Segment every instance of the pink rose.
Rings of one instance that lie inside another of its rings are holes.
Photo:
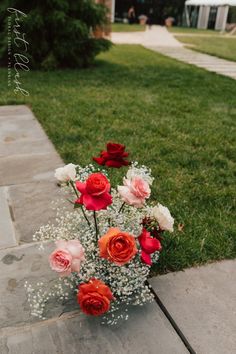
[[[145,202],[145,199],[149,198],[151,192],[150,189],[149,184],[143,179],[139,176],[135,176],[130,179],[124,178],[124,186],[118,186],[118,191],[121,197],[127,204],[132,205],[138,208],[142,207]]]
[[[72,272],[80,272],[80,267],[81,261],[85,260],[84,255],[84,250],[79,240],[71,240],[67,241],[63,240],[55,241],[57,247],[55,251],[49,256],[49,260],[51,268],[56,272],[60,273],[60,276],[68,276]]]

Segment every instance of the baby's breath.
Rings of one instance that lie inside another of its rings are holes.
[[[65,240],[80,240],[85,252],[85,260],[81,265],[80,274],[73,273],[70,277],[54,279],[50,284],[40,282],[34,286],[26,282],[25,285],[27,292],[32,315],[44,319],[45,317],[45,308],[47,303],[56,298],[63,302],[73,295],[76,303],[76,293],[79,283],[88,282],[90,278],[94,277],[101,280],[109,286],[115,298],[108,313],[103,316],[102,323],[115,324],[120,320],[128,320],[128,309],[130,305],[142,305],[153,300],[153,296],[149,288],[146,284],[150,269],[150,267],[142,262],[140,258],[141,249],[137,241],[138,252],[133,259],[123,266],[119,266],[99,256],[99,252],[94,225],[93,212],[85,211],[90,224],[84,218],[81,208],[73,209],[73,204],[70,211],[63,203],[62,209],[57,206],[62,204],[57,202],[54,206],[56,209],[56,215],[55,222],[42,226],[34,236],[34,241],[40,241],[42,249],[47,247],[48,241]],[[108,208],[97,213],[97,220],[100,237],[108,231],[110,227],[117,227],[122,231],[128,232],[137,238],[140,234],[142,230],[142,221],[147,214],[148,208],[145,206],[139,209],[127,205],[119,212],[123,202],[120,198],[116,190],[112,188],[113,203]],[[139,166],[135,161],[127,173],[139,175],[150,183],[152,183],[151,171],[145,166]],[[89,165],[84,168],[77,166],[77,180],[85,181],[91,172],[96,172],[97,170],[93,165]],[[152,260],[157,262],[160,253],[156,252],[152,255]],[[67,192],[71,193],[71,187],[68,185],[63,187]]]

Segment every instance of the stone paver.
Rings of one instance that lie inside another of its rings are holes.
[[[55,216],[55,212],[51,207],[51,201],[58,199],[60,194],[55,182],[54,173],[55,168],[63,165],[63,162],[59,156],[40,125],[28,107],[20,105],[21,106],[0,106],[0,189],[1,196],[0,207],[3,214],[4,211],[4,219],[0,224],[0,236],[1,234],[0,248],[15,246],[17,242],[32,242],[32,236],[39,227],[51,220]]]
[[[39,124],[32,114],[26,107],[25,111],[22,107],[22,113],[24,112],[24,114],[6,115],[6,110],[2,110],[0,106],[0,157],[9,156],[9,155],[34,153],[34,154],[43,153],[55,153],[55,150],[51,143],[48,140],[44,132]]]
[[[10,206],[9,207],[8,200],[9,196],[8,195],[8,188],[6,187],[0,187],[0,218],[1,222],[0,233],[0,248],[5,248],[13,245],[13,246],[17,244],[13,223]]]
[[[218,58],[202,53],[198,53],[186,48],[178,48],[144,45],[148,48],[170,57],[196,66],[207,70],[213,72],[229,77],[236,79],[236,63],[226,60]]]
[[[85,354],[89,353],[96,354],[134,354],[187,354],[188,352],[179,338],[173,330],[158,306],[151,304],[144,307],[135,307],[130,310],[130,317],[128,321],[124,321],[118,326],[114,327],[101,325],[99,319],[86,317],[81,314],[70,314],[61,319],[55,319],[23,328],[13,329],[6,329],[0,333],[0,350],[1,354],[54,354],[58,353],[63,354]]]
[[[62,165],[62,164],[59,158],[53,154],[33,154],[30,153],[22,155],[14,155],[0,158],[1,169],[0,172],[0,185],[6,186],[7,185],[13,185],[25,183],[29,183],[33,181],[45,181],[54,180],[54,169]]]
[[[0,251],[0,263],[1,265],[0,280],[1,285],[0,290],[0,331],[6,328],[21,326],[37,321],[39,318],[31,316],[30,309],[24,285],[26,280],[34,287],[39,281],[45,283],[52,287],[54,280],[58,278],[57,274],[51,270],[48,260],[48,256],[55,247],[53,243],[47,245],[44,251],[39,251],[39,244],[28,244],[3,250]],[[76,303],[71,296],[70,300],[64,304],[58,299],[47,304],[46,317],[49,318],[60,315],[62,312],[79,309]]]
[[[49,244],[46,251],[40,252],[37,245],[32,244],[0,251],[1,270],[0,277],[0,321],[1,325],[0,334],[0,354],[6,354],[16,353],[21,354],[31,353],[38,354],[48,353],[52,354],[61,353],[67,354],[76,353],[148,353],[183,354],[188,352],[180,339],[160,309],[155,302],[142,308],[136,307],[130,309],[130,319],[117,327],[109,327],[101,325],[96,318],[90,318],[81,314],[78,308],[75,297],[71,295],[72,300],[67,304],[61,305],[60,300],[56,300],[47,305],[46,317],[53,320],[39,321],[30,315],[30,308],[26,298],[24,283],[26,279],[33,285],[40,281],[47,281],[50,287],[56,274],[50,270],[48,263],[48,255],[52,250],[54,246]],[[69,312],[63,318],[58,318],[58,314],[71,310],[75,310],[76,314]]]
[[[114,43],[121,44],[127,43],[128,44],[140,44],[147,48],[180,61],[190,64],[196,65],[198,67],[203,68],[209,71],[217,73],[231,78],[236,80],[236,63],[231,61],[222,59],[209,55],[197,52],[193,50],[185,48],[182,43],[181,43],[174,37],[172,33],[168,32],[165,27],[157,26],[153,26],[151,30],[147,30],[144,32],[118,33],[112,33],[111,38]]]
[[[156,293],[173,318],[187,338],[196,352],[200,354],[230,354],[235,353],[236,345],[236,260],[232,261],[224,261],[201,267],[189,269],[183,272],[177,272],[154,278],[150,282]]]
[[[9,202],[11,206],[13,216],[15,221],[14,223],[16,236],[19,242],[32,242],[32,237],[39,228],[47,222],[53,221],[56,213],[55,206],[51,202],[63,199],[64,204],[66,204],[61,190],[51,181],[47,182],[39,181],[33,183],[27,183],[8,187],[9,192]],[[67,207],[72,209],[70,203]]]
[[[32,113],[29,107],[25,105],[6,105],[4,106],[0,106],[0,120],[3,116],[3,118],[11,116],[15,116],[15,115],[19,116],[28,114],[32,114]]]

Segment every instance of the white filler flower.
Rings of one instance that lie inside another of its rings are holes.
[[[63,167],[57,168],[55,171],[55,175],[54,175],[57,180],[61,182],[67,182],[71,180],[74,181],[76,177],[76,165],[75,165],[71,163],[69,164],[68,164]]]
[[[172,217],[168,208],[158,203],[158,205],[153,208],[151,212],[151,216],[155,218],[158,222],[161,229],[164,230],[171,232],[173,232],[174,218]]]

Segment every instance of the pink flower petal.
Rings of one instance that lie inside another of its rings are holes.
[[[79,273],[80,269],[81,261],[78,259],[73,259],[71,267],[71,271],[74,272],[75,272]]]
[[[71,269],[69,269],[66,271],[58,273],[60,277],[65,277],[70,275],[71,273]]]
[[[67,249],[71,254],[73,258],[82,258],[84,254],[84,251],[82,246],[79,240],[71,240],[67,241]]]
[[[67,247],[67,241],[63,240],[57,240],[56,242],[55,240],[56,247],[59,249],[64,249],[64,251]]]
[[[120,194],[122,198],[127,204],[132,205],[138,208],[143,206],[144,200],[141,198],[136,197],[130,190],[128,187],[124,186],[118,186],[118,191]]]

